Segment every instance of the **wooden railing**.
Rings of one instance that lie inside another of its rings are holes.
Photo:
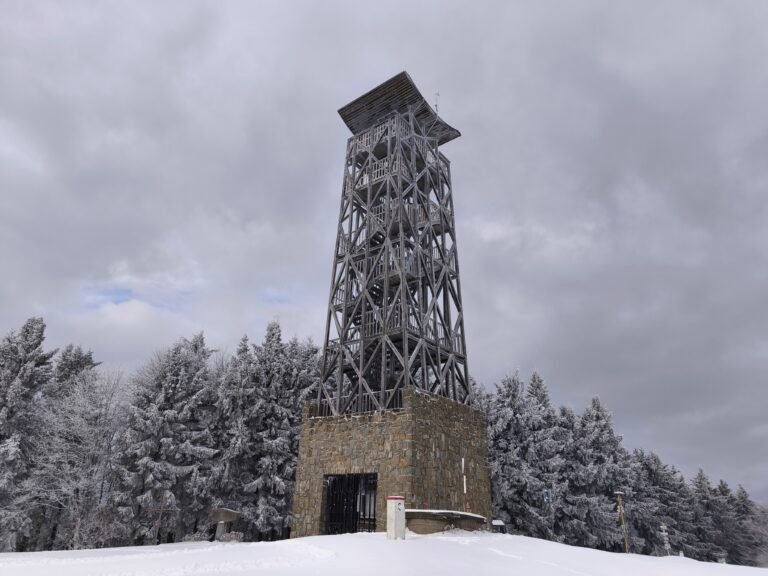
[[[353,188],[358,189],[366,187],[370,183],[374,183],[390,175],[394,176],[399,175],[406,177],[408,176],[408,171],[406,165],[402,162],[395,160],[391,162],[387,158],[380,160],[372,159],[359,171]]]
[[[402,271],[410,275],[417,275],[419,270],[418,265],[418,260],[413,252],[406,253],[401,264],[400,257],[400,249],[395,249],[389,252],[388,260],[379,256],[373,256],[368,258],[368,269],[372,274],[373,278],[378,278],[384,275],[388,271],[392,274],[396,274],[400,272],[402,263]]]
[[[354,285],[350,286],[341,285],[336,287],[335,291],[333,292],[332,301],[335,306],[343,305],[344,303],[351,304],[360,296],[361,292],[358,286]]]
[[[369,213],[370,219],[375,219],[381,226],[385,223],[387,211],[391,214],[392,221],[396,221],[401,218],[405,217],[416,226],[439,223],[441,215],[441,208],[437,203],[430,201],[428,206],[413,204],[401,204],[396,201],[385,201],[372,206]]]
[[[389,122],[384,122],[354,137],[354,144],[357,148],[358,151],[368,150],[372,145],[379,141],[381,137],[390,127]]]
[[[419,331],[419,324],[416,315],[412,313],[408,313],[404,323],[403,316],[400,311],[396,309],[390,312],[389,317],[385,318],[381,315],[386,311],[378,309],[374,310],[372,309],[366,311],[363,316],[363,321],[360,325],[360,331],[363,337],[371,337],[379,335],[385,332],[395,331],[405,327],[415,331]]]
[[[352,144],[358,153],[370,152],[371,147],[378,143],[387,132],[389,137],[399,136],[401,138],[408,138],[411,145],[415,147],[428,165],[437,165],[446,174],[448,170],[448,162],[443,155],[439,153],[430,138],[414,133],[408,121],[399,114],[395,114],[373,127],[353,137]]]
[[[401,137],[406,137],[410,135],[411,131],[410,125],[399,114],[391,117],[379,124],[353,137],[353,144],[359,152],[368,151],[373,145],[379,141],[381,137],[385,132],[389,132],[390,136],[398,135]]]
[[[358,339],[353,340],[347,340],[345,344],[346,347],[353,356],[354,356],[360,352],[362,341]],[[334,355],[337,353],[343,353],[343,347],[339,339],[335,339],[330,341],[329,341],[328,345],[330,354]]]
[[[415,221],[416,225],[420,227],[429,224],[436,224],[441,222],[441,213],[440,206],[434,202],[430,202],[427,207],[421,206],[413,206],[415,216],[412,216],[412,221]]]
[[[349,252],[354,252],[364,247],[368,235],[368,231],[366,227],[361,227],[361,228],[352,232],[351,234],[346,232],[339,237],[339,247],[338,256],[342,256]]]

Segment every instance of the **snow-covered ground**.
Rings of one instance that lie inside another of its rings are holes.
[[[768,575],[765,570],[698,562],[680,557],[657,558],[595,551],[525,537],[456,531],[440,535],[420,536],[410,534],[406,541],[387,541],[383,533],[312,537],[271,543],[197,543],[60,552],[12,553],[0,554],[0,576],[133,576],[240,575],[303,576],[328,575],[383,576],[414,575],[509,576],[695,576]]]

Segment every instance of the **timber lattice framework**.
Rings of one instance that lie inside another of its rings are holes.
[[[471,403],[471,390],[468,375],[450,167],[439,146],[459,136],[459,132],[443,122],[427,104],[407,74],[403,72],[338,111],[354,134],[348,141],[324,345],[321,380],[317,398],[319,415],[323,416],[402,408],[402,387],[410,386],[463,403]]]

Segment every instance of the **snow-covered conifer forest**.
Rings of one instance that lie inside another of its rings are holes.
[[[261,342],[256,345],[244,337],[231,357],[208,348],[202,333],[170,344],[130,375],[116,375],[103,370],[92,353],[78,346],[46,350],[44,320],[34,317],[0,340],[0,551],[58,550],[150,544],[208,537],[210,508],[222,506],[242,511],[239,528],[248,541],[280,539],[289,534],[301,407],[317,383],[319,350],[311,341],[283,340],[278,324],[270,323]],[[702,470],[690,480],[649,450],[627,450],[613,428],[610,412],[596,397],[581,413],[553,406],[543,379],[535,373],[527,383],[511,375],[489,392],[477,384],[477,406],[487,415],[494,511],[515,533],[609,551],[624,549],[614,491],[623,491],[631,551],[651,555],[666,554],[659,526],[667,525],[671,550],[696,559],[711,560],[725,552],[729,563],[757,565],[768,564],[768,510],[754,502],[743,487],[731,488],[724,480],[712,481]]]

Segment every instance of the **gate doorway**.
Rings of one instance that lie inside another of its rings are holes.
[[[336,534],[362,532],[374,532],[376,528],[376,508],[377,474],[367,474],[324,475],[325,497],[325,534]]]

